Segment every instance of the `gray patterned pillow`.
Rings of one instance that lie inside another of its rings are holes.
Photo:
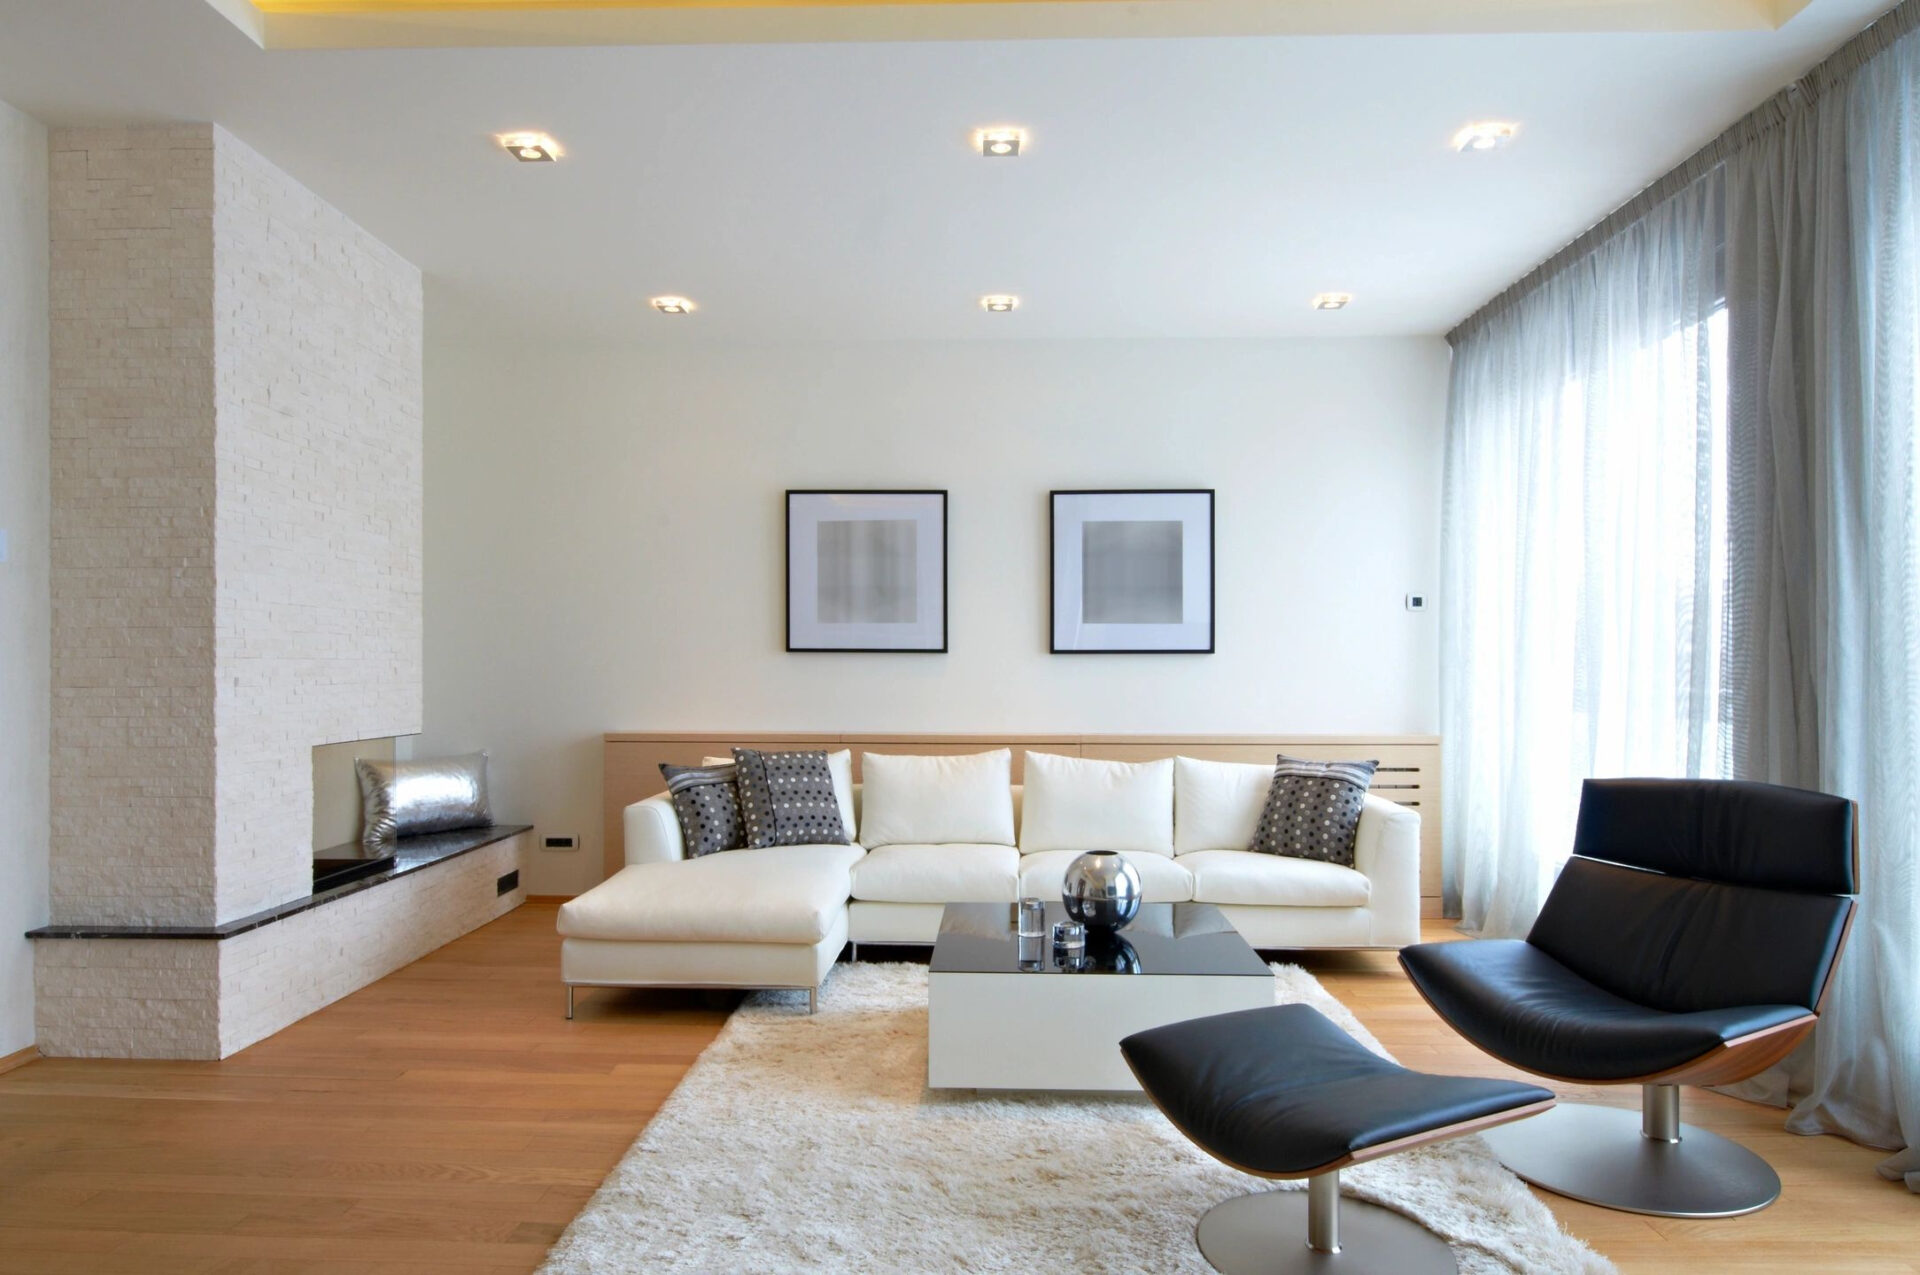
[[[747,846],[754,848],[791,845],[848,844],[849,836],[843,823],[826,752],[822,751],[771,752],[733,748]]]
[[[732,765],[689,767],[662,763],[659,767],[665,779],[682,832],[686,855],[690,858],[747,846],[736,786],[736,767]]]
[[[1349,867],[1354,865],[1355,836],[1365,797],[1379,762],[1375,761],[1306,761],[1279,755],[1269,796],[1249,849],[1255,852],[1329,862]]]

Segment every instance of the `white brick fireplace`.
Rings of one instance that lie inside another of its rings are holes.
[[[216,125],[56,131],[51,140],[53,750],[50,915],[54,927],[220,926],[311,893],[312,747],[419,731],[422,705],[422,287],[417,269]],[[65,939],[36,945],[37,1035],[47,1054],[221,1057],[278,1028],[512,904],[479,875],[517,853],[506,842],[409,879],[228,939]],[[460,898],[440,910],[431,897],[438,884]]]

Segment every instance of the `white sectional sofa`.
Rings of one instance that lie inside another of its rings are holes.
[[[1027,753],[1025,787],[1011,784],[1008,751],[924,758],[866,754],[863,785],[850,783],[850,757],[834,756],[836,779],[848,775],[855,844],[734,850],[687,859],[671,798],[661,793],[625,808],[626,868],[562,907],[558,924],[570,1010],[575,986],[782,987],[816,991],[847,944],[932,944],[948,902],[1012,902],[1025,895],[1057,900],[1067,865],[1085,849],[1119,849],[1139,871],[1147,901],[1215,903],[1254,948],[1396,948],[1419,940],[1419,814],[1369,794],[1356,831],[1353,867],[1247,851],[1271,784],[1271,766],[1178,758],[1146,763],[1120,763]]]

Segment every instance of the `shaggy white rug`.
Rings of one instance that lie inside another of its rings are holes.
[[[643,1272],[1207,1272],[1192,1238],[1197,1218],[1224,1198],[1274,1185],[1225,1167],[1190,1145],[1142,1096],[994,1095],[926,1090],[926,968],[907,964],[854,964],[834,971],[816,1016],[805,1015],[803,994],[754,994],[736,1013],[550,1253],[544,1275]],[[1350,1193],[1409,1214],[1451,1242],[1463,1273],[1606,1275],[1613,1265],[1564,1232],[1549,1211],[1472,1136],[1386,1158],[1342,1173]],[[1315,979],[1295,966],[1275,965],[1276,1001],[1310,1003],[1377,1053],[1386,1051]]]

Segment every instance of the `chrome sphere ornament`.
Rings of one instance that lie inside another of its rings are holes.
[[[1104,850],[1085,852],[1069,864],[1063,880],[1063,902],[1067,914],[1091,929],[1119,929],[1132,921],[1139,911],[1143,896],[1141,880],[1136,869],[1119,852]]]

